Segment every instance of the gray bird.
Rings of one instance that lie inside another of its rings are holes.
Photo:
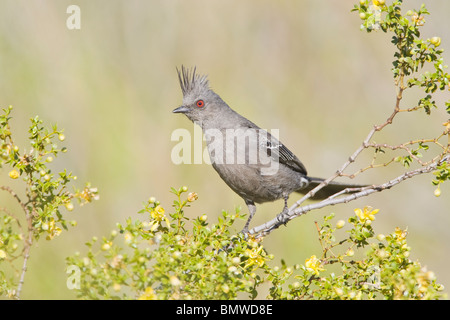
[[[202,128],[213,167],[226,184],[244,200],[249,209],[249,216],[242,232],[247,233],[250,222],[256,211],[256,203],[270,202],[283,198],[285,204],[281,214],[288,212],[287,199],[292,192],[307,193],[324,180],[320,178],[308,177],[306,168],[293,153],[273,136],[233,110],[210,88],[207,76],[196,74],[196,68],[190,70],[182,66],[180,71],[177,67],[178,76],[183,96],[183,105],[173,110],[173,113],[183,113],[192,121]],[[317,192],[312,199],[324,199],[347,188],[353,188],[357,186],[332,182]]]

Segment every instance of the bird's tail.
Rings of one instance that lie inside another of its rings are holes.
[[[361,188],[367,186],[364,185],[347,184],[331,181],[328,185],[316,192],[314,196],[309,199],[316,200],[322,200],[327,198],[345,189],[350,188]],[[298,193],[305,194],[312,190],[325,180],[325,179],[313,177],[307,177],[310,181],[309,185],[305,188],[297,191]],[[348,193],[352,193],[350,190]],[[357,191],[352,191],[355,192]]]

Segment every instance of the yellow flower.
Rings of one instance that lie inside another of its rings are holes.
[[[193,192],[192,192],[188,194],[187,200],[188,202],[192,202],[198,199],[198,197],[197,193]]]
[[[395,228],[394,236],[399,240],[404,240],[406,238],[407,232],[406,230],[403,230],[398,227]]]
[[[379,209],[372,210],[373,208],[369,206],[367,206],[362,209],[359,208],[355,209],[354,210],[355,213],[359,218],[361,222],[365,222],[369,220],[371,221],[375,220],[375,213],[376,215],[379,211]]]
[[[162,221],[164,220],[166,223],[168,227],[170,227],[170,223],[168,219],[165,215],[165,210],[159,205],[152,209],[152,212],[151,210],[150,215],[153,220],[154,221],[151,221],[149,225],[151,225],[150,231],[153,231],[157,229]]]
[[[385,0],[374,0],[372,1],[375,6],[381,6],[385,5]]]
[[[7,256],[5,251],[1,250],[0,251],[0,260],[3,259],[7,258],[5,257]]]
[[[326,269],[322,268],[321,267],[321,263],[319,259],[314,255],[313,254],[310,258],[305,261],[305,266],[307,270],[311,271],[317,276],[319,275],[319,271],[323,271]]]
[[[165,210],[159,205],[154,208],[153,209],[150,213],[151,217],[156,220],[157,220],[161,221],[164,216]]]
[[[418,26],[423,26],[425,22],[424,18],[423,16],[419,16],[417,12],[414,12],[414,13],[411,18],[412,21]]]
[[[49,222],[46,225],[44,222],[43,227],[43,229],[47,231],[48,235],[47,234],[46,240],[51,240],[56,237],[60,235],[62,233],[62,229],[57,226],[55,221],[54,218],[51,218]],[[45,229],[44,227],[45,225]]]
[[[86,201],[80,205],[84,205],[86,203],[92,202],[94,200],[99,200],[98,188],[91,188],[90,185],[87,185],[83,190],[83,191],[76,194],[75,197],[78,197]]]
[[[144,292],[138,299],[139,300],[155,300],[157,299],[156,295],[151,287],[147,287]]]
[[[263,250],[263,246],[259,246],[257,245],[255,246],[254,246],[250,249],[246,249],[246,250],[245,254],[248,258],[247,262],[244,268],[247,268],[253,265],[258,265],[256,266],[262,267],[265,263],[265,258],[263,257],[264,253]]]
[[[9,177],[13,179],[17,179],[20,175],[18,171],[14,169],[13,170],[9,172]]]

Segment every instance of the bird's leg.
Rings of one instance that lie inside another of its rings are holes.
[[[281,213],[277,215],[277,220],[280,222],[284,222],[285,226],[287,221],[284,221],[287,214],[289,210],[288,207],[288,200],[289,196],[288,195],[284,195],[284,207]]]
[[[246,234],[248,233],[248,229],[250,222],[254,215],[256,211],[256,206],[254,202],[250,200],[245,200],[246,203],[248,207],[249,211],[249,216],[247,221],[244,227],[241,232],[244,234]]]

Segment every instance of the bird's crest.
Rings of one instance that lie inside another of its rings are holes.
[[[204,89],[209,90],[209,85],[208,80],[206,75],[200,75],[196,73],[196,66],[192,69],[187,68],[182,65],[181,68],[181,72],[177,67],[177,71],[181,89],[182,89],[183,96],[191,92]]]

